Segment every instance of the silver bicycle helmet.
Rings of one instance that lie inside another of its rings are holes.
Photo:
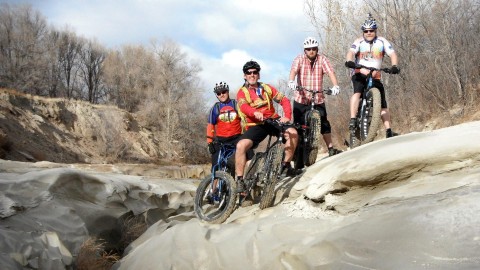
[[[376,21],[369,12],[368,14],[368,17],[364,22],[361,27],[361,30],[364,31],[366,29],[377,29],[377,25]]]
[[[214,88],[214,92],[216,93],[220,93],[224,91],[229,91],[229,87],[227,83],[225,82],[219,82],[218,84],[217,82]]]
[[[261,69],[259,64],[255,61],[251,60],[251,61],[246,62],[243,67],[243,72],[245,73],[250,69],[257,69],[255,70],[260,71]]]
[[[307,37],[304,41],[303,46],[304,44],[304,48],[311,48],[320,46],[318,44],[318,43],[315,38],[311,37]]]

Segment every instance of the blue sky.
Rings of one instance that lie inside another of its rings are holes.
[[[207,1],[195,0],[18,0],[12,1],[0,0],[12,4],[30,4],[45,16],[49,24],[59,29],[68,26],[79,35],[91,39],[95,38],[107,48],[118,48],[123,45],[149,45],[152,38],[161,41],[165,38],[173,39],[190,58],[199,62],[203,70],[200,75],[206,90],[211,90],[217,81],[225,81],[233,88],[238,88],[243,81],[241,68],[246,61],[253,59],[262,65],[262,81],[276,85],[279,79],[287,79],[291,62],[296,55],[302,52],[302,43],[306,36],[317,36],[304,12],[304,0],[211,0]]]

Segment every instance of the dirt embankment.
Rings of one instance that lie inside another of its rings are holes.
[[[158,162],[159,153],[158,141],[153,133],[139,125],[135,115],[113,106],[95,105],[83,101],[60,99],[45,98],[21,94],[11,90],[0,89],[0,158],[19,161],[48,161],[60,163],[91,163],[136,162],[147,163]]]

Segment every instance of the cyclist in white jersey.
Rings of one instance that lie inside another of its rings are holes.
[[[354,93],[350,100],[350,121],[349,126],[350,132],[354,132],[356,121],[356,115],[360,99],[362,92],[365,88],[366,83],[366,76],[370,71],[363,68],[355,70],[356,64],[380,69],[382,64],[384,55],[388,55],[391,59],[392,66],[391,71],[392,74],[398,74],[401,70],[397,67],[398,63],[398,57],[391,43],[383,37],[377,36],[377,26],[376,21],[369,13],[366,21],[362,24],[361,28],[363,33],[361,38],[356,39],[351,46],[347,53],[346,58],[345,66],[354,69],[352,77],[352,81],[354,89]],[[396,135],[391,129],[390,120],[390,114],[385,97],[384,87],[381,81],[381,71],[374,71],[373,76],[373,86],[379,89],[381,96],[381,117],[386,130],[386,138]]]

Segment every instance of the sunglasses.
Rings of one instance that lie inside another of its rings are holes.
[[[245,75],[253,75],[251,74],[258,75],[259,73],[259,71],[255,70],[253,71],[247,71],[246,70]]]
[[[228,92],[228,91],[225,90],[221,92],[217,92],[216,95],[219,96]]]
[[[363,33],[371,33],[375,32],[375,30],[364,30]]]
[[[316,51],[319,49],[315,47],[312,48],[305,48],[306,51],[311,51],[312,50]]]

